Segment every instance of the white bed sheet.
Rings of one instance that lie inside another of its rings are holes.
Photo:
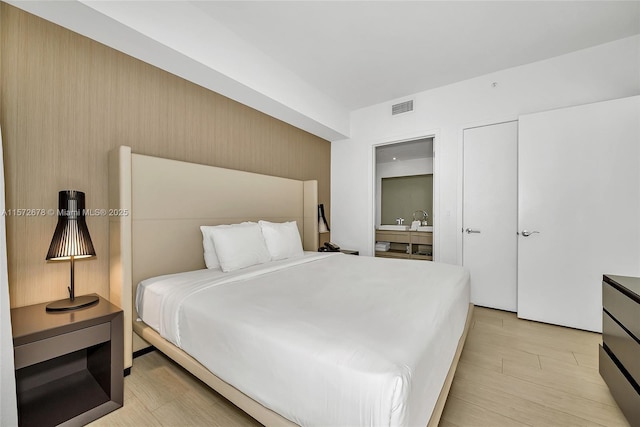
[[[136,302],[139,315],[143,321],[197,360],[213,373],[263,405],[302,426],[426,426],[454,356],[458,341],[463,331],[469,303],[469,274],[462,267],[438,263],[334,254],[307,253],[304,257],[274,262],[230,273],[213,270],[201,270],[145,280],[138,287]]]

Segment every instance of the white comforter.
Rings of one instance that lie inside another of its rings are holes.
[[[202,270],[145,280],[138,286],[137,306],[140,317],[164,337],[188,353],[216,375],[263,405],[302,426],[426,426],[463,330],[469,302],[469,275],[462,267],[436,263],[330,254],[307,254],[302,258],[275,262],[230,273],[213,270]]]

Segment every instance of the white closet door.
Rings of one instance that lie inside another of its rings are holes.
[[[464,130],[463,151],[463,265],[469,269],[471,278],[471,301],[477,305],[516,312],[517,265],[517,122],[509,122]]]
[[[519,229],[540,233],[518,237],[518,316],[522,318],[601,332],[602,299],[601,284],[603,274],[640,275],[640,97],[628,98],[522,116],[519,121]]]

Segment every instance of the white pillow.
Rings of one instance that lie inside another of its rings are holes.
[[[280,223],[274,223],[261,220],[259,222],[266,245],[272,260],[279,260],[303,255],[304,254],[300,236],[296,221]]]
[[[267,262],[271,259],[268,251],[259,225],[255,223],[244,223],[226,227],[213,227],[208,230],[212,237],[215,250],[220,266],[224,272],[232,271]]]
[[[220,264],[218,258],[215,248],[211,231],[218,228],[228,228],[249,225],[247,224],[252,224],[256,225],[258,223],[252,222],[245,222],[238,224],[228,224],[213,226],[200,226],[201,231],[203,235],[203,242],[204,256],[205,264],[208,269],[215,269],[220,268]]]
[[[208,269],[212,269],[219,268],[220,266],[213,242],[210,230],[216,227],[225,227],[223,226],[201,226],[200,228],[203,235],[203,242],[204,256],[205,264]]]

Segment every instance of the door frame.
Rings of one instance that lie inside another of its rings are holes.
[[[440,210],[440,159],[441,155],[440,144],[440,131],[437,129],[429,129],[393,137],[383,138],[373,142],[370,146],[370,156],[369,185],[368,192],[371,196],[368,220],[370,232],[369,235],[369,246],[371,250],[372,256],[375,256],[375,240],[376,184],[376,148],[382,146],[413,141],[418,139],[433,138],[433,231],[433,241],[432,245],[433,261],[439,261],[440,257],[440,219],[441,215]]]

